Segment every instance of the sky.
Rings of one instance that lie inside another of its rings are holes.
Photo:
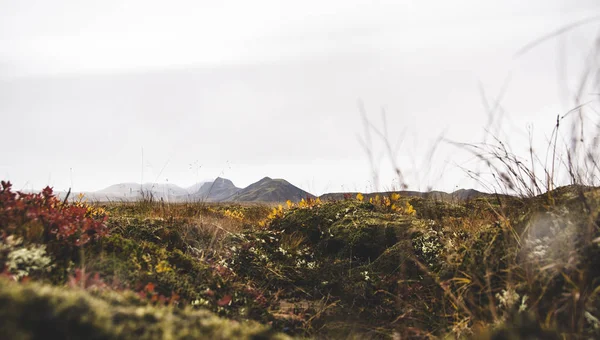
[[[523,54],[517,53],[525,46],[571,23],[600,15],[600,3],[592,0],[420,1],[331,0],[281,1],[272,0],[176,1],[56,1],[0,0],[0,115],[4,139],[0,159],[0,178],[12,181],[17,189],[40,189],[48,184],[58,190],[93,191],[121,182],[170,182],[184,187],[219,176],[230,179],[241,188],[264,177],[283,178],[314,194],[338,191],[368,191],[395,188],[400,182],[391,163],[402,169],[404,183],[413,190],[479,188],[463,169],[479,168],[471,154],[449,142],[436,143],[440,138],[463,143],[482,142],[491,126],[519,152],[527,152],[527,129],[533,127],[536,147],[543,148],[557,117],[574,107],[573,94],[587,64],[600,22],[592,22],[540,43]],[[394,148],[390,154],[376,132],[370,130],[372,162],[364,148],[367,135],[360,106],[368,119],[380,132],[387,130],[387,139]],[[504,118],[490,125],[484,98],[493,103],[500,93]]]

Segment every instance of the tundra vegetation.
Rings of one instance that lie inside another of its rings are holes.
[[[600,189],[574,184],[531,196],[483,195],[467,200],[437,200],[433,198],[407,197],[394,193],[383,195],[346,195],[343,199],[324,201],[312,198],[282,205],[213,203],[166,203],[149,200],[117,203],[88,203],[83,196],[71,201],[57,199],[49,187],[37,194],[14,192],[10,183],[2,182],[0,190],[0,264],[4,270],[0,282],[0,338],[30,339],[43,337],[101,339],[289,338],[476,338],[517,339],[535,335],[539,338],[600,338],[600,220]]]

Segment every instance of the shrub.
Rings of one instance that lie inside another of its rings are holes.
[[[0,254],[0,259],[11,273],[20,278],[27,276],[32,272],[43,272],[51,268],[50,259],[53,258],[56,270],[51,277],[54,281],[64,281],[71,263],[78,260],[81,247],[92,240],[96,240],[108,234],[108,228],[106,224],[107,216],[102,210],[95,209],[80,200],[74,204],[69,204],[55,196],[52,189],[47,187],[39,193],[31,193],[13,192],[11,183],[2,181],[0,185],[0,242],[4,244],[4,248],[10,247],[9,242],[18,240],[24,244],[21,248],[11,249],[7,255]]]
[[[76,247],[83,245],[92,239],[98,238],[107,234],[106,215],[91,217],[87,206],[82,204],[70,205],[60,201],[53,193],[52,189],[47,187],[39,193],[33,193],[11,192],[12,183],[2,181],[0,191],[0,229],[4,237],[11,235],[21,236],[27,241],[41,243],[47,243],[56,240],[61,246]]]

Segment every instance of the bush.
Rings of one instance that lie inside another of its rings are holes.
[[[96,240],[108,234],[108,228],[105,223],[108,215],[103,214],[80,201],[75,204],[69,204],[58,199],[51,188],[47,187],[40,193],[32,193],[12,192],[12,183],[1,181],[0,186],[0,241],[6,251],[10,245],[10,240],[22,242],[23,246],[19,249],[12,249],[9,254],[5,255],[0,254],[0,258],[8,271],[17,271],[15,276],[22,277],[29,275],[30,270],[44,269],[50,267],[46,255],[46,250],[53,259],[55,271],[52,280],[65,281],[70,262],[78,260],[80,248],[92,240]]]

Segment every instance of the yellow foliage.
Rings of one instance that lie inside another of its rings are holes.
[[[400,201],[401,195],[397,193],[393,193],[388,196],[383,196],[381,197],[378,195],[369,199],[369,202],[374,205],[379,206],[383,208],[389,212],[393,212],[408,215],[415,215],[416,212],[413,206],[407,201],[403,204]],[[358,194],[357,199],[361,200],[361,197],[358,196],[362,194]]]
[[[404,213],[408,215],[415,215],[416,213],[416,211],[412,205],[407,201],[405,204]]]
[[[308,203],[303,199],[298,203],[298,207],[300,208],[304,208],[308,207]]]
[[[364,197],[361,193],[359,193],[356,195],[356,199],[361,202],[363,201]]]
[[[286,203],[288,209],[291,209],[293,206],[293,202],[291,200],[287,200]]]
[[[242,211],[236,210],[232,211],[228,209],[223,213],[225,217],[229,217],[230,218],[239,220],[243,220],[245,216],[244,215]]]
[[[107,215],[108,214],[106,210],[101,207],[96,207],[88,203],[83,193],[78,193],[77,198],[72,204],[77,207],[84,208],[86,209],[86,214],[85,212],[86,217],[97,218],[101,218]]]
[[[283,217],[283,209],[282,205],[277,206],[279,207],[274,207],[271,212],[268,216],[267,219],[271,220],[279,217]]]
[[[164,261],[160,261],[156,266],[155,269],[157,273],[168,272],[173,271],[173,269],[169,264],[167,261],[163,260]]]
[[[269,221],[274,220],[274,219],[283,217],[284,215],[283,207],[282,205],[278,205],[278,207],[274,207],[265,220],[260,221],[258,224],[262,227],[266,227]]]

